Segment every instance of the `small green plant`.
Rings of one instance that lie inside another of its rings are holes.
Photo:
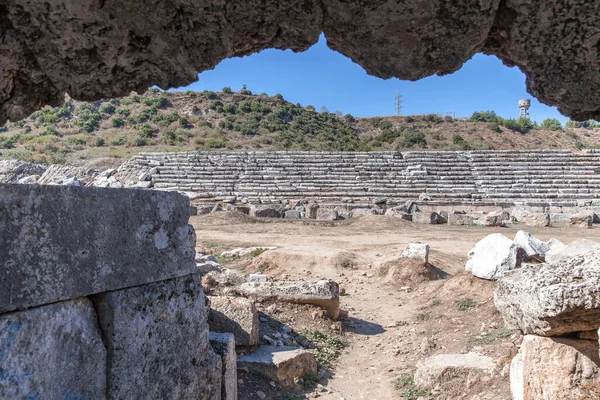
[[[303,386],[307,388],[311,388],[316,386],[319,380],[318,374],[314,372],[310,372],[310,373],[303,377]]]
[[[468,343],[469,347],[486,345],[493,342],[498,339],[505,338],[511,335],[512,331],[507,328],[503,327],[496,330],[490,332],[484,335],[480,335],[473,337],[469,338]]]
[[[491,131],[497,133],[501,133],[501,130],[497,122],[495,121],[491,122],[489,122],[487,126]]]
[[[432,399],[431,394],[428,389],[419,387],[416,386],[414,382],[414,376],[411,372],[398,378],[395,383],[395,388],[400,391],[402,396],[406,400],[416,400],[422,397],[427,397],[425,398]]]
[[[347,344],[340,338],[328,335],[318,330],[307,329],[299,332],[304,336],[313,342],[316,346],[316,348],[312,350],[319,365],[324,368],[331,368],[334,360],[341,354],[341,350],[345,348]]]
[[[103,138],[99,137],[95,139],[94,144],[97,147],[103,147],[105,144],[105,140]]]
[[[468,299],[461,299],[456,301],[457,307],[459,311],[466,311],[479,305],[478,304],[477,302],[467,298]]]
[[[432,306],[437,306],[441,304],[441,301],[438,299],[434,299],[432,302]]]
[[[253,250],[249,253],[249,257],[252,258],[259,256],[261,254],[267,250],[264,249],[259,247]]]
[[[579,150],[581,150],[585,148],[585,145],[580,141],[576,141],[574,145],[575,145],[575,147]]]
[[[420,313],[415,317],[420,321],[425,321],[430,319],[431,317],[432,316],[428,313]]]
[[[230,94],[232,93],[232,89],[229,87],[223,87],[222,89],[222,93],[226,94]]]

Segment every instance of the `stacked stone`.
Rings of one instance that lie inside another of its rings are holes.
[[[325,152],[226,152],[142,153],[131,161],[129,168],[153,165],[156,169],[152,179],[156,189],[183,191],[195,193],[195,197],[209,202],[226,200],[268,204],[291,200],[308,199],[322,202],[339,203],[350,200],[357,202],[369,202],[379,198],[397,201],[419,198],[434,203],[463,204],[509,204],[517,202],[566,204],[584,200],[598,202],[600,179],[600,152],[575,153],[565,150],[528,150],[524,151],[413,152],[359,152],[355,153]]]
[[[0,184],[0,219],[2,226],[0,249],[0,339],[2,344],[0,398],[7,399],[25,398],[156,399],[179,398],[220,400],[224,373],[221,357],[210,347],[205,298],[194,260],[195,233],[189,224],[189,200],[183,195],[153,191],[115,190],[88,187]]]

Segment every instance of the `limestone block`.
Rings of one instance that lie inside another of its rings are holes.
[[[493,211],[486,214],[474,221],[478,225],[489,227],[500,227],[504,226],[503,212],[497,211]]]
[[[439,215],[435,212],[417,212],[412,214],[412,221],[416,223],[425,224],[438,224]]]
[[[515,238],[513,241],[515,245],[524,250],[525,254],[530,257],[535,256],[545,257],[546,253],[550,250],[550,246],[546,243],[536,238],[528,232],[522,231],[524,230],[519,230],[515,236]]]
[[[402,253],[400,257],[403,258],[408,258],[415,259],[421,261],[426,264],[428,262],[429,248],[428,244],[415,243],[411,243],[406,246]]]
[[[306,218],[315,219],[317,218],[317,210],[319,209],[319,205],[315,202],[311,201],[306,205]]]
[[[507,273],[497,282],[494,295],[494,301],[508,328],[518,328],[526,334],[535,334],[543,336],[555,336],[573,332],[597,329],[600,323],[600,250],[553,263],[533,265],[528,264]]]
[[[189,212],[189,200],[182,195],[160,191],[120,190],[85,187],[0,184],[0,228],[2,241],[0,247],[0,287],[0,312],[11,311],[112,290],[154,282],[193,273],[195,269],[193,238],[193,228],[188,224]]]
[[[546,254],[546,261],[549,263],[557,263],[563,260],[576,256],[588,253],[596,250],[600,250],[600,242],[597,242],[586,239],[578,239],[568,245],[554,244],[554,247],[549,250]]]
[[[222,333],[210,332],[209,337],[210,343],[215,353],[221,356],[222,366],[222,377],[221,400],[238,400],[237,381],[237,371],[235,343],[234,335],[230,333]]]
[[[448,215],[448,225],[461,226],[471,226],[475,225],[475,217],[471,215],[459,213],[451,213],[449,214]]]
[[[254,346],[258,344],[259,334],[259,325],[258,312],[252,301],[242,297],[218,296],[209,296],[211,309],[209,314],[208,323],[211,331],[222,333],[231,332],[235,337],[236,346]]]
[[[250,354],[240,355],[237,361],[238,366],[243,367],[247,367],[251,372],[255,372],[275,381],[285,387],[289,387],[294,386],[294,379],[317,373],[317,363],[313,353],[295,347],[285,346],[260,346],[256,351]]]
[[[330,221],[337,220],[338,218],[338,214],[336,210],[332,209],[323,208],[319,208],[318,210],[317,208],[316,219],[319,220],[326,221]]]
[[[569,216],[569,222],[570,226],[574,227],[583,228],[591,228],[592,226],[593,219],[591,214],[584,214],[578,213],[580,214],[573,214]]]
[[[297,219],[301,218],[301,212],[297,210],[289,210],[284,213],[284,218],[289,219]]]
[[[598,367],[598,344],[585,340],[575,340],[563,338],[550,338],[531,335],[525,335],[518,354],[511,362],[510,373],[510,385],[514,400],[529,400],[546,399],[577,400],[589,397],[582,396],[582,386],[600,383],[600,371]]]
[[[96,315],[91,301],[85,298],[71,300],[0,315],[0,398],[7,399],[99,399],[106,399],[106,380],[107,354],[96,321]]]
[[[452,385],[460,382],[464,382],[474,377],[488,376],[492,374],[494,370],[495,364],[492,358],[473,353],[465,354],[441,354],[430,357],[423,361],[417,364],[417,369],[414,375],[414,382],[416,386],[432,389],[437,386]]]
[[[282,206],[278,205],[263,205],[259,206],[254,204],[250,209],[250,215],[256,217],[279,218],[283,217],[283,210]]]
[[[549,214],[545,213],[529,213],[524,215],[523,215],[520,221],[527,226],[536,227],[550,227],[550,218]]]
[[[209,344],[209,339],[205,298],[198,274],[182,277],[146,285],[100,294],[93,297],[108,351],[109,362],[108,383],[108,397],[118,399],[167,399],[176,398],[221,400],[221,358],[214,354]]]
[[[497,279],[510,270],[519,267],[524,256],[524,251],[514,244],[512,240],[499,233],[489,235],[477,243],[474,249],[469,252],[469,258],[465,267],[466,271],[471,271],[475,276],[485,279]]]
[[[306,281],[302,281],[288,282],[284,281],[260,283],[252,282],[244,283],[238,287],[238,291],[245,297],[275,299],[281,301],[304,304],[313,304],[324,308],[327,312],[330,318],[337,319],[339,315],[339,286],[335,281],[329,280],[321,280],[316,282]]]

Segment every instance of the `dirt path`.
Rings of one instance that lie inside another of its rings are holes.
[[[255,265],[271,276],[287,275],[293,279],[309,279],[326,278],[336,280],[347,294],[342,297],[342,308],[348,310],[350,317],[343,324],[348,346],[338,360],[332,377],[322,384],[326,387],[308,396],[336,400],[385,400],[402,398],[400,391],[394,387],[397,378],[413,370],[417,362],[433,354],[474,351],[508,361],[516,350],[517,334],[501,331],[502,322],[493,304],[493,283],[476,279],[463,272],[467,253],[477,241],[489,234],[499,232],[512,238],[518,229],[508,228],[454,227],[418,225],[380,216],[366,217],[349,224],[317,224],[274,222],[263,223],[227,215],[194,218],[200,252],[222,247],[275,246],[279,248],[263,253]],[[383,262],[398,258],[405,246],[412,242],[428,243],[431,247],[430,262],[450,275],[449,279],[411,284],[390,281],[377,276],[377,269]],[[509,397],[508,377],[499,375],[493,382],[470,382],[452,392],[439,394],[439,398],[505,399]],[[578,238],[598,239],[598,229],[587,230],[536,228],[529,231],[544,241],[555,237],[566,243]],[[342,268],[335,265],[335,257],[341,252],[351,252],[356,258],[356,268]],[[455,306],[460,299],[467,299],[475,304],[472,309],[461,311]]]

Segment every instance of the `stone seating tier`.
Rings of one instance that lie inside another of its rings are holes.
[[[268,202],[292,199],[325,199],[336,201],[349,198],[362,201],[383,197],[393,200],[416,199],[422,192],[431,195],[431,201],[456,201],[505,202],[529,200],[539,202],[551,201],[566,202],[600,198],[600,153],[589,151],[574,153],[567,150],[536,150],[518,151],[507,150],[501,151],[435,152],[371,152],[349,153],[323,152],[213,152],[141,153],[129,162],[147,166],[155,166],[158,170],[153,176],[154,188],[195,192],[198,198],[213,200],[222,197],[246,198],[250,202]]]

